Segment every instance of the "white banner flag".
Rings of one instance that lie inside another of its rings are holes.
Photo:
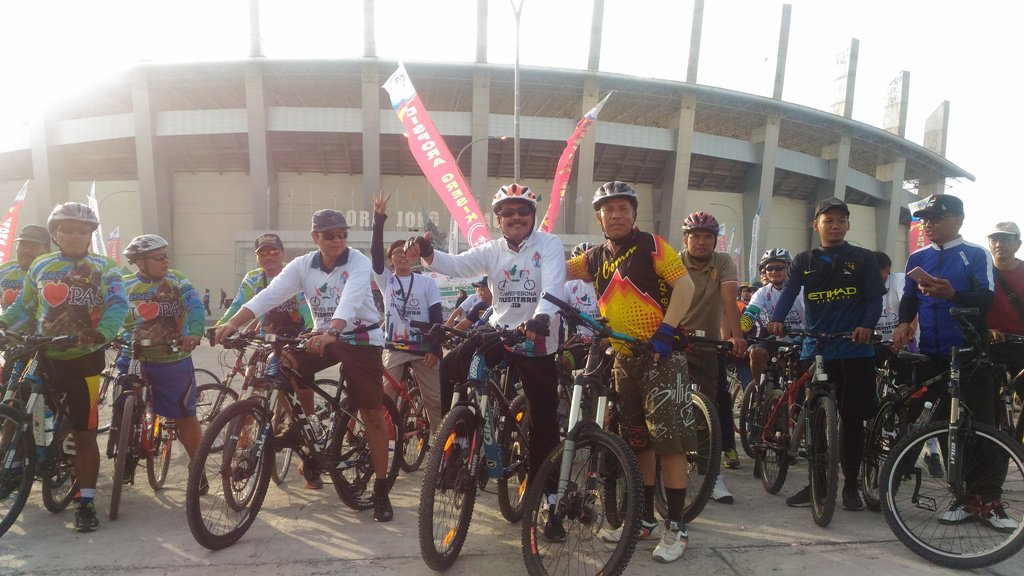
[[[93,252],[100,255],[109,256],[106,251],[105,240],[102,229],[101,223],[93,233],[91,244]],[[94,180],[87,196],[88,206],[92,209],[96,216],[98,221],[101,221],[99,211],[98,205],[95,194],[96,185]]]

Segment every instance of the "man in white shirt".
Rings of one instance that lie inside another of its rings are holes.
[[[759,262],[759,271],[769,281],[753,294],[741,318],[741,328],[746,332],[758,327],[764,329],[775,310],[781,296],[783,285],[788,278],[792,261],[792,257],[789,251],[783,248],[768,249],[762,256]],[[763,342],[750,347],[750,362],[753,381],[758,383],[769,359],[769,350]],[[797,298],[785,319],[784,323],[787,330],[802,330],[804,326],[804,313],[803,298]]]
[[[299,392],[303,410],[312,415],[313,407],[311,389],[316,373],[342,361],[341,377],[346,381],[349,404],[358,410],[365,427],[376,477],[373,490],[374,519],[380,522],[389,522],[394,516],[388,493],[388,428],[381,412],[383,367],[382,361],[383,335],[379,325],[380,316],[371,293],[371,262],[366,256],[347,246],[348,226],[343,215],[335,210],[324,209],[313,213],[311,239],[318,249],[291,261],[267,287],[248,302],[229,320],[216,330],[216,341],[220,342],[256,318],[299,293],[304,293],[315,324],[315,332],[307,341],[304,351],[291,350],[282,360],[302,377],[300,382],[291,382]],[[274,438],[275,446],[293,447],[301,443],[299,423],[293,421],[287,430]]]
[[[898,324],[898,317],[900,301],[902,296],[906,279],[905,273],[891,271],[892,263],[891,258],[883,252],[878,251],[874,253],[881,269],[882,277],[885,284],[886,293],[883,295],[882,312],[875,330],[884,340],[891,340]]]

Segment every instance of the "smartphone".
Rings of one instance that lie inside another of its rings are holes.
[[[914,269],[910,270],[907,274],[908,277],[918,282],[925,281],[923,280],[932,281],[936,279],[933,277],[920,267],[915,267]]]

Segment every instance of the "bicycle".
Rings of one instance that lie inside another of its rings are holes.
[[[42,485],[42,499],[45,508],[54,514],[68,507],[77,489],[74,474],[75,452],[70,420],[66,415],[63,395],[49,386],[49,364],[44,357],[46,348],[73,345],[78,339],[73,336],[48,337],[20,334],[12,330],[0,334],[6,348],[9,362],[25,358],[25,366],[21,373],[11,375],[11,384],[0,408],[0,536],[6,533],[17,519],[26,504],[34,481],[38,478]]]
[[[799,360],[801,344],[786,344],[774,339],[748,336],[748,341],[766,344],[771,353],[759,381],[751,381],[744,390],[740,407],[739,428],[740,442],[746,455],[755,460],[754,477],[760,479],[762,471],[756,464],[756,452],[753,446],[755,439],[760,437],[761,429],[758,418],[763,401],[770,391],[779,388],[781,382],[792,381],[799,372]]]
[[[1008,367],[999,364],[1000,388],[999,392],[1002,403],[999,410],[1000,424],[1002,429],[1020,442],[1024,442],[1024,416],[1022,416],[1021,399],[1017,393],[1017,389],[1024,386],[1024,369],[1015,375],[1008,372]],[[993,347],[1000,346],[1015,346],[1019,351],[1024,343],[1024,336],[1005,334],[1003,343],[993,344]]]
[[[635,549],[639,537],[643,503],[641,473],[634,453],[621,437],[604,429],[608,414],[608,389],[603,362],[602,339],[611,338],[636,353],[648,353],[645,343],[610,329],[605,322],[586,316],[552,295],[545,293],[541,297],[559,307],[559,313],[569,321],[591,328],[594,334],[583,373],[576,376],[569,405],[569,430],[564,440],[544,458],[536,477],[529,482],[523,506],[525,510],[521,538],[524,561],[529,575],[596,573],[617,576],[624,571]],[[607,528],[622,528],[617,542],[605,542],[600,535]],[[584,395],[589,395],[593,401],[585,402]]]
[[[426,415],[426,410],[418,384],[410,368],[406,364],[401,378],[396,380],[385,369],[384,374],[385,382],[391,386],[397,397],[395,402],[402,424],[404,450],[398,454],[399,464],[403,471],[409,473],[418,470],[426,455],[428,444],[430,440],[430,428]]]
[[[302,423],[300,429],[302,444],[293,451],[300,459],[308,479],[327,472],[339,497],[351,509],[366,510],[373,506],[368,491],[374,472],[364,425],[349,407],[340,384],[329,393],[315,383],[311,389],[327,408],[321,417],[306,415],[288,378],[261,377],[253,379],[249,386],[255,393],[226,407],[205,430],[190,468],[185,502],[186,516],[191,533],[198,543],[212,551],[230,546],[245,534],[257,516],[265,497],[272,472],[274,451],[275,409],[282,400],[287,403],[293,418]],[[400,453],[402,440],[401,422],[393,402],[385,394],[382,409],[389,428],[389,452]],[[278,355],[287,345],[302,351],[305,340],[268,334],[263,337]],[[387,484],[390,489],[398,475],[398,458],[392,453],[387,474]],[[298,372],[282,363],[279,368],[284,374],[298,379]],[[209,476],[209,492],[202,492],[202,479]]]
[[[950,410],[949,421],[934,422],[908,434],[891,450],[880,479],[880,496],[887,523],[898,539],[917,555],[939,565],[959,569],[975,569],[995,564],[1017,553],[1024,545],[1024,447],[998,426],[977,421],[969,407],[961,401],[963,375],[969,379],[978,370],[996,371],[980,336],[969,319],[980,315],[977,309],[953,308],[949,312],[956,320],[966,342],[965,347],[951,347],[948,387]],[[932,439],[938,440],[946,464],[945,475],[939,478],[932,477],[922,459],[925,444]]]
[[[499,510],[510,523],[519,520],[523,513],[523,498],[526,466],[529,458],[528,445],[521,421],[515,418],[507,397],[510,392],[501,385],[510,383],[508,378],[499,379],[500,369],[487,369],[484,354],[493,346],[513,346],[526,338],[521,332],[502,328],[492,331],[490,327],[476,332],[475,336],[443,325],[433,325],[430,329],[435,336],[445,332],[465,338],[479,338],[482,345],[475,351],[467,380],[453,392],[452,406],[435,434],[428,456],[421,489],[418,530],[421,554],[426,564],[434,570],[443,571],[451,567],[458,558],[466,538],[481,477],[497,479]]]
[[[763,486],[769,494],[778,493],[785,481],[789,465],[795,463],[801,440],[806,444],[812,517],[816,524],[823,527],[830,523],[835,510],[835,503],[838,489],[839,448],[838,444],[839,426],[837,408],[833,387],[826,370],[823,350],[827,341],[850,337],[850,333],[828,334],[800,331],[787,331],[786,335],[814,339],[814,361],[802,375],[782,389],[772,389],[761,402],[758,423],[759,435],[752,445],[755,451],[755,475],[760,474]],[[801,401],[799,394],[805,395]]]

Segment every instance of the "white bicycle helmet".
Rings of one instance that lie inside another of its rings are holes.
[[[594,194],[592,204],[595,211],[599,210],[602,203],[609,199],[617,197],[625,197],[632,205],[635,212],[638,206],[638,197],[634,188],[627,183],[620,181],[611,181],[606,183],[596,190]]]
[[[99,227],[99,221],[94,211],[85,204],[74,202],[67,202],[55,206],[47,221],[47,228],[51,235],[54,235],[58,226],[62,223],[71,221],[76,222],[81,222],[90,225],[93,231]]]
[[[793,261],[791,254],[787,249],[781,248],[774,248],[766,251],[760,258],[758,267],[762,272],[770,261],[783,261],[787,266],[791,266]]]
[[[507,185],[503,185],[495,194],[492,200],[492,209],[496,212],[500,209],[500,205],[509,200],[520,200],[527,201],[536,211],[537,201],[537,195],[527,186],[521,185],[517,183],[512,183]]]
[[[160,236],[153,234],[144,234],[134,238],[123,251],[123,254],[129,263],[134,263],[138,258],[147,253],[169,245],[167,241]]]

